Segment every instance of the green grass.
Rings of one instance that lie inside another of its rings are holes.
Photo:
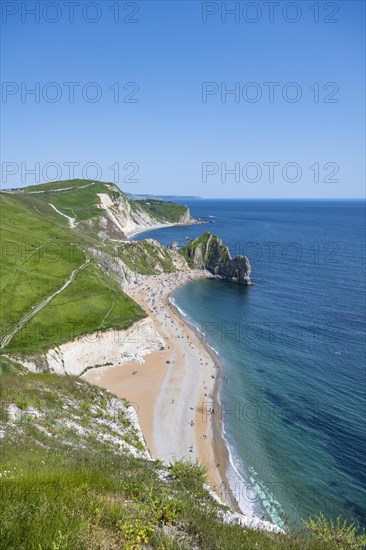
[[[115,185],[101,182],[95,182],[88,180],[72,180],[39,185],[26,188],[25,193],[33,196],[44,202],[53,204],[59,211],[66,215],[79,221],[84,221],[100,215],[102,211],[99,207],[100,200],[97,193],[106,193],[113,196],[118,194],[118,190]],[[64,191],[55,191],[55,189],[64,189]],[[42,191],[42,193],[35,193],[35,191]]]
[[[172,202],[156,200],[152,199],[146,200],[140,200],[134,201],[136,205],[140,206],[144,210],[151,216],[162,223],[167,222],[173,223],[177,223],[182,215],[186,212],[187,208],[186,206],[177,204]]]
[[[27,371],[28,370],[18,363],[4,356],[0,356],[0,377],[5,375],[12,374],[17,374],[26,373]]]
[[[99,216],[104,212],[99,207],[99,200],[98,193],[106,193],[112,198],[118,198],[122,193],[115,184],[111,183],[97,182],[90,180],[71,180],[65,181],[55,182],[27,187],[22,193],[38,198],[41,201],[52,204],[61,212],[66,215],[79,221],[85,221]],[[137,211],[141,209],[160,222],[167,222],[176,223],[182,214],[186,211],[187,207],[170,202],[155,200],[142,200],[134,201],[123,195],[126,201],[128,201],[133,211]],[[60,189],[64,189],[64,191],[55,191]]]
[[[71,232],[62,221],[55,221],[54,214],[49,207],[32,198],[28,199],[12,195],[1,193],[0,198],[1,224],[1,280],[0,299],[1,311],[0,316],[3,333],[12,328],[23,315],[48,295],[60,288],[71,272],[85,261],[85,254],[80,247],[75,246],[73,236]]]
[[[91,264],[77,274],[73,282],[38,313],[15,335],[6,348],[7,353],[13,354],[32,355],[40,353],[85,334],[92,333],[98,330],[106,330],[110,328],[121,329],[126,329],[136,321],[146,316],[145,312],[132,300],[120,291],[118,284],[112,279],[103,273],[97,265]]]
[[[169,251],[160,244],[153,245],[144,240],[145,241],[133,241],[120,244],[116,249],[116,253],[121,260],[132,270],[144,275],[148,275],[157,274],[163,272],[173,272],[177,270],[173,263]]]
[[[89,429],[98,428],[97,421],[108,422],[111,416],[110,405],[114,396],[73,377],[47,374],[28,374],[22,376],[10,375],[2,377],[0,428],[3,432],[0,471],[0,547],[21,550],[127,549],[150,548],[182,550],[197,548],[205,550],[248,549],[284,549],[315,550],[353,547],[340,545],[333,541],[323,543],[314,539],[314,530],[282,535],[258,532],[232,525],[225,525],[217,518],[220,507],[204,489],[205,470],[200,466],[175,461],[170,467],[164,467],[161,463],[135,457],[89,435],[78,435],[77,430],[71,435],[67,423],[70,418]],[[115,415],[114,422],[118,422],[120,435],[130,440],[134,433],[123,413]],[[6,412],[11,404],[16,404],[25,416],[10,421]],[[42,413],[35,416],[25,414],[32,408]],[[122,408],[127,405],[115,399],[115,406]],[[163,471],[165,480],[158,479]]]
[[[33,193],[36,191],[54,191],[60,189],[67,189],[71,187],[76,188],[82,188],[94,182],[94,180],[75,179],[71,180],[65,180],[28,186],[24,188],[17,190],[21,193]]]
[[[24,192],[18,194],[0,193],[1,227],[0,337],[15,328],[21,319],[64,285],[73,271],[81,266],[91,257],[90,248],[105,248],[106,253],[110,249],[99,238],[69,227],[67,220],[58,214],[44,201],[35,195]],[[86,333],[113,328],[126,328],[145,315],[141,308],[121,291],[119,285],[94,264],[77,273],[73,282],[27,322],[24,326],[3,349],[1,353],[12,353],[17,355],[36,354]]]

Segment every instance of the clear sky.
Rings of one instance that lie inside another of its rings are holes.
[[[116,182],[126,192],[248,198],[363,198],[365,191],[364,153],[365,141],[364,79],[365,25],[365,5],[364,1],[308,2],[248,2],[152,1],[140,2],[108,1],[9,2],[2,0],[2,175],[3,189],[74,176]]]

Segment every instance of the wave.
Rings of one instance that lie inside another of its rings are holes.
[[[234,498],[243,514],[249,516],[264,520],[266,515],[270,521],[271,521],[281,528],[285,528],[279,514],[283,513],[280,504],[269,491],[264,489],[264,485],[260,480],[258,475],[253,468],[249,468],[248,474],[246,476],[242,474],[246,469],[235,449],[235,445],[230,443],[225,428],[224,420],[221,421],[221,435],[228,452],[229,460],[226,475],[229,485],[227,490]],[[178,311],[181,316],[185,318],[186,322],[204,336],[206,345],[215,353],[222,363],[222,359],[219,353],[212,345],[207,342],[207,336],[194,321],[194,320],[179,307],[173,297],[169,296],[169,301]],[[219,393],[217,397],[219,408],[221,410],[221,397]]]

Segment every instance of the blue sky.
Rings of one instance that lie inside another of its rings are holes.
[[[70,163],[76,162],[73,175],[118,182],[123,190],[133,193],[197,195],[204,197],[271,198],[351,198],[364,196],[364,87],[365,5],[363,1],[331,2],[275,2],[272,23],[267,2],[212,2],[186,1],[106,2],[75,2],[73,23],[66,2],[3,2],[2,107],[2,188],[22,186],[55,179],[67,179],[72,172]],[[39,9],[39,22],[27,10]],[[233,16],[224,12],[236,6],[239,11]],[[269,101],[269,83],[273,83],[274,97]],[[74,86],[74,101],[70,102],[70,88]],[[225,90],[236,89],[236,94],[225,94]],[[35,88],[37,96],[25,92]],[[93,101],[96,93],[102,94],[98,101]]]

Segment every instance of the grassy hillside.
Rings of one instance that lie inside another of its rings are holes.
[[[133,212],[145,212],[158,222],[164,223],[165,222],[176,223],[183,214],[187,211],[187,207],[170,202],[155,200],[140,200],[134,201],[130,199],[113,183],[98,182],[87,180],[68,180],[32,186],[26,188],[19,192],[35,197],[45,202],[52,204],[62,213],[79,222],[84,221],[100,216],[103,213],[99,207],[100,200],[97,193],[107,194],[113,200],[123,199],[129,205]]]
[[[118,225],[114,225],[113,217],[122,209],[121,217],[134,215],[141,220],[147,214],[157,221],[175,222],[187,211],[186,207],[162,201],[131,201],[114,184],[84,180],[71,180],[32,186],[0,195],[1,223],[1,241],[0,334],[1,352],[17,355],[39,354],[83,334],[110,328],[124,329],[143,317],[145,313],[132,300],[122,293],[117,283],[99,267],[93,255],[92,250],[101,250],[107,254],[118,257],[131,269],[142,274],[155,274],[163,271],[170,272],[176,269],[170,253],[164,247],[146,242],[124,242],[120,240],[123,235]],[[113,201],[114,209],[109,217],[100,206],[100,193],[108,196]],[[116,238],[119,243],[116,254]]]
[[[106,330],[112,327],[116,329],[126,329],[134,322],[146,316],[143,310],[120,290],[118,284],[112,279],[106,276],[96,264],[90,264],[77,274],[72,284],[59,294],[44,308],[38,313],[15,335],[6,348],[7,353],[18,355],[32,355],[40,353],[85,334],[92,333],[98,330]]]
[[[176,462],[169,467],[148,459],[143,439],[134,426],[133,411],[127,402],[119,400],[107,392],[74,378],[45,374],[13,375],[1,377],[0,435],[2,448],[0,472],[0,547],[21,550],[129,549],[150,548],[179,550],[188,549],[220,550],[245,548],[276,549],[326,549],[347,547],[331,544],[322,544],[302,534],[282,535],[257,532],[233,525],[224,525],[219,517],[221,508],[203,487],[205,475],[201,467]]]
[[[62,213],[78,221],[84,221],[100,215],[101,211],[99,204],[100,200],[97,193],[106,193],[112,198],[117,197],[120,192],[116,185],[100,182],[95,182],[87,180],[69,180],[27,187],[22,193],[35,197],[44,202],[52,204]]]
[[[173,223],[177,223],[182,215],[187,211],[187,207],[183,205],[179,205],[175,203],[151,199],[146,200],[137,200],[133,202],[144,210],[152,217],[162,223],[168,222]]]
[[[39,199],[38,195],[24,192],[20,194],[0,193],[1,227],[1,275],[0,304],[1,338],[12,331],[19,330],[0,351],[15,353],[39,353],[79,335],[102,329],[115,328],[126,328],[145,315],[141,308],[122,292],[116,282],[101,271],[89,252],[90,248],[104,245],[100,240],[75,229],[70,228],[67,219],[59,215],[44,201]],[[69,280],[68,286],[60,291]],[[53,296],[47,304],[47,299]]]
[[[173,272],[177,270],[173,263],[171,255],[168,250],[159,244],[153,245],[146,240],[142,241],[134,241],[122,243],[117,248],[117,255],[129,268],[138,273],[145,275],[157,274],[163,272]]]

